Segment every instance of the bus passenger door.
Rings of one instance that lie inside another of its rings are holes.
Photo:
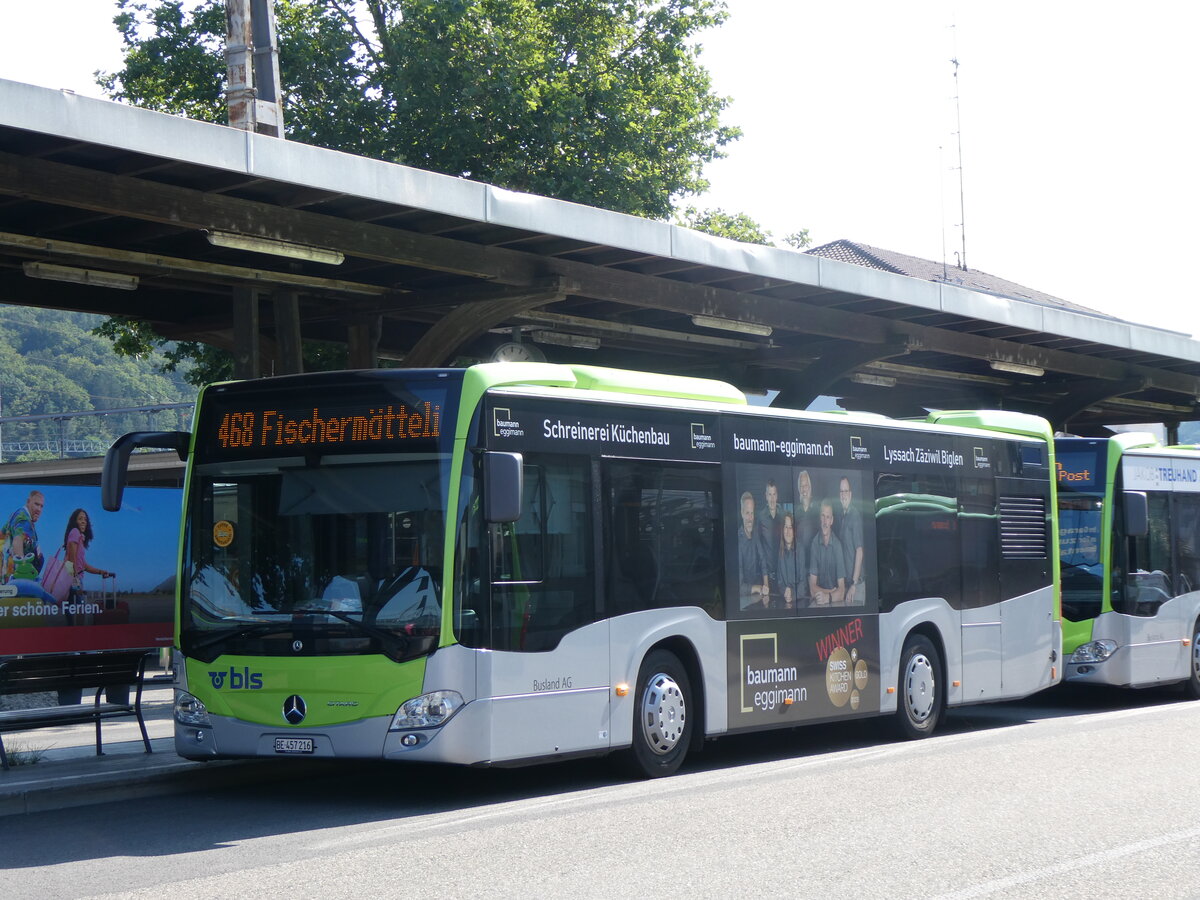
[[[962,699],[967,702],[995,699],[1002,695],[1004,629],[999,602],[999,587],[996,575],[999,555],[995,514],[995,492],[989,479],[963,479],[959,495],[958,527],[960,538],[962,672]]]
[[[522,511],[517,522],[489,525],[491,590],[488,615],[492,653],[482,654],[477,678],[480,698],[491,698],[491,760],[530,759],[608,747],[610,689],[608,622],[597,621],[593,479],[590,460],[582,456],[525,454]]]
[[[1183,644],[1183,639],[1191,637],[1191,621],[1185,621],[1185,613],[1191,613],[1191,604],[1178,596],[1188,591],[1187,577],[1177,570],[1172,550],[1179,550],[1169,491],[1147,491],[1149,527],[1147,534],[1129,538],[1128,566],[1123,594],[1114,605],[1124,604],[1118,611],[1129,617],[1122,621],[1129,631],[1122,643],[1128,645],[1131,685],[1145,685],[1182,679],[1187,675],[1192,650]]]

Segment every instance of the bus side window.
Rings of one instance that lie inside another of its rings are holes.
[[[1200,495],[1185,493],[1178,493],[1175,498],[1176,505],[1175,526],[1175,546],[1179,580],[1178,589],[1181,594],[1200,590]]]
[[[952,476],[899,474],[882,472],[877,475],[875,510],[879,559],[880,609],[885,612],[908,600],[927,597],[942,597],[956,610],[962,606],[962,556],[958,483]]]
[[[1162,604],[1176,595],[1172,577],[1171,540],[1172,524],[1170,512],[1170,493],[1155,491],[1147,493],[1149,530],[1147,535],[1128,538],[1131,549],[1122,610],[1118,611],[1137,616],[1155,616]]]
[[[529,454],[525,458],[523,510],[517,522],[488,526],[491,537],[491,645],[494,649],[533,652],[552,650],[568,632],[596,620],[590,460],[584,457]]]
[[[613,616],[649,609],[679,606],[700,606],[719,619],[723,614],[724,551],[721,540],[719,470],[713,466],[643,460],[616,460],[605,463],[605,496],[607,500],[605,531],[607,615]]]

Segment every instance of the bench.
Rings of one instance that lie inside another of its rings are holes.
[[[55,726],[94,722],[96,730],[96,754],[103,755],[101,729],[102,720],[135,715],[139,725],[146,754],[152,752],[143,716],[141,702],[147,653],[141,650],[56,656],[35,656],[0,659],[0,695],[8,695],[52,691],[96,690],[94,699],[75,704],[29,709],[0,711],[0,763],[5,771],[11,767],[3,743],[2,734]],[[135,691],[133,702],[117,703],[101,701],[107,687],[128,686]]]

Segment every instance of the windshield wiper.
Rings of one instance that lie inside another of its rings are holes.
[[[409,635],[390,632],[357,619],[345,612],[326,609],[297,608],[292,610],[274,610],[257,612],[259,616],[275,616],[293,618],[297,616],[327,615],[353,627],[365,635],[379,641],[387,655],[399,662],[410,645],[411,639]],[[187,639],[187,654],[205,662],[212,662],[220,652],[202,656],[201,652],[236,638],[261,636],[268,634],[290,631],[291,622],[243,622],[240,627],[199,639]],[[185,639],[196,630],[192,629],[182,635]]]
[[[286,626],[281,623],[253,622],[245,624],[241,627],[226,631],[200,639],[187,639],[187,654],[205,662],[212,662],[219,653],[205,657],[200,655],[203,650],[222,644],[229,640],[240,637],[258,636],[271,633],[275,633],[286,630]],[[183,637],[187,638],[196,629],[191,629],[184,633]]]
[[[295,615],[328,615],[354,627],[364,634],[378,640],[392,658],[398,660],[403,652],[409,647],[410,639],[408,635],[391,632],[369,624],[361,619],[357,619],[347,612],[337,610],[300,608],[289,611]]]

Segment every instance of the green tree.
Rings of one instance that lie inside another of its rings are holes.
[[[290,139],[571,201],[653,218],[668,218],[679,199],[708,189],[702,169],[741,133],[719,121],[728,99],[716,95],[700,59],[698,36],[726,19],[721,0],[275,0],[286,130]],[[98,79],[113,99],[210,122],[224,122],[224,3],[219,0],[118,0],[117,24],[124,46],[123,67]],[[227,353],[192,342],[169,346],[144,323],[112,318],[97,332],[111,338],[118,353],[140,356],[165,347],[167,372],[184,363],[189,381],[198,384],[228,376],[232,367]],[[305,346],[307,363],[321,367],[336,350]]]
[[[754,219],[743,213],[730,213],[720,208],[699,210],[695,207],[687,207],[678,214],[677,223],[705,233],[746,243],[765,245],[774,245],[771,232],[766,230]],[[808,229],[801,229],[782,238],[782,244],[800,251],[811,244]]]
[[[275,0],[286,130],[292,139],[521,190],[653,218],[668,217],[676,200],[706,190],[703,167],[741,132],[719,122],[728,99],[716,95],[700,59],[699,34],[725,20],[722,0],[358,0]],[[109,95],[133,104],[216,122],[224,121],[224,4],[218,0],[119,0],[116,20],[124,45],[124,67],[100,78]]]

